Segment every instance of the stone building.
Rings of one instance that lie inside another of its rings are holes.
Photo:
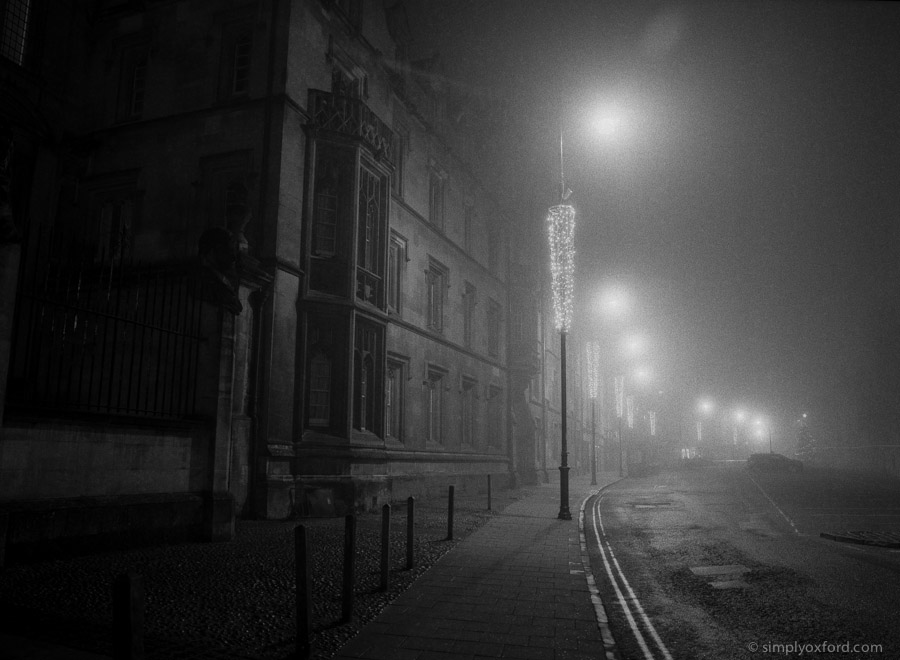
[[[101,0],[83,3],[4,0],[0,6],[0,547],[9,559],[73,548],[162,540],[232,538],[235,519],[333,515],[446,488],[483,488],[489,473],[500,484],[544,480],[555,475],[559,453],[558,339],[546,314],[546,269],[532,256],[512,258],[529,239],[512,218],[485,178],[503,137],[504,108],[494,100],[474,97],[448,83],[437,58],[422,50],[404,3],[356,0]],[[584,415],[576,346],[570,358],[570,464],[584,463]]]
[[[544,360],[538,334],[541,270],[511,263],[513,221],[478,174],[503,115],[497,103],[467,97],[446,83],[436,58],[416,57],[418,45],[403,4],[356,0],[204,1],[196,0],[111,0],[82,3],[6,0],[0,4],[0,127],[2,131],[0,265],[0,531],[8,558],[69,547],[147,540],[232,537],[235,518],[332,515],[447,486],[482,488],[488,473],[502,482],[547,478],[548,436],[534,420],[533,380]]]

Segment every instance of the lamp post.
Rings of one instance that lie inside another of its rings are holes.
[[[736,461],[737,455],[737,450],[739,434],[739,425],[742,424],[747,414],[742,410],[738,410],[734,412],[733,437],[733,444],[732,459]]]
[[[592,341],[587,343],[587,355],[588,387],[591,404],[592,438],[591,447],[591,485],[597,485],[597,466],[596,423],[596,400],[598,395],[600,372],[600,347],[598,342]]]
[[[560,127],[559,142],[560,186],[560,202],[549,209],[548,220],[552,294],[556,328],[560,334],[561,404],[560,506],[558,519],[571,520],[569,498],[567,435],[566,360],[566,336],[571,326],[574,285],[574,241],[575,211],[573,207],[566,203],[570,194],[565,185],[563,165],[563,145],[562,130]]]
[[[623,458],[623,448],[622,425],[622,421],[624,409],[624,376],[615,376],[615,388],[616,410],[618,429],[619,453],[619,476],[624,477]]]

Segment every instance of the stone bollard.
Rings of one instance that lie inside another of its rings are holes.
[[[448,531],[447,540],[453,540],[454,512],[454,495],[455,487],[451,484],[448,489]]]
[[[296,651],[297,660],[307,660],[311,654],[311,595],[312,587],[309,574],[309,547],[305,528],[302,524],[295,528],[295,570],[296,616],[296,632],[297,636]]]
[[[355,577],[356,521],[355,514],[348,514],[345,518],[344,553],[343,578],[342,603],[342,616],[344,622],[349,622],[352,618],[354,599]]]
[[[141,660],[145,657],[144,650],[144,615],[145,597],[143,580],[139,574],[132,572],[119,575],[115,580],[113,587],[113,660]]]
[[[381,591],[387,591],[389,587],[390,555],[390,530],[391,508],[390,504],[385,503],[382,508],[382,524],[381,547],[381,555],[380,574],[381,572],[380,587]]]
[[[411,570],[414,566],[414,527],[415,505],[415,499],[411,495],[407,500],[407,536],[406,559],[406,569]]]

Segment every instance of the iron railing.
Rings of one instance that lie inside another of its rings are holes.
[[[32,243],[21,273],[7,400],[10,409],[33,413],[96,413],[172,420],[196,415],[196,385],[199,357],[201,310],[198,280],[190,266],[138,265],[116,254],[99,264],[95,252],[67,245],[51,236],[39,236]]]

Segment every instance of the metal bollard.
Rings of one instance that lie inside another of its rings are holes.
[[[348,514],[345,518],[344,555],[343,578],[342,609],[343,622],[348,622],[352,619],[352,615],[354,602],[355,570],[356,526],[356,518],[354,514]]]
[[[309,547],[304,525],[300,525],[295,528],[295,578],[296,600],[296,632],[297,636],[296,655],[298,660],[307,660],[311,654],[310,634],[311,630],[311,585],[309,573]]]
[[[382,526],[381,549],[381,578],[380,585],[381,591],[387,591],[389,584],[390,558],[390,530],[391,508],[390,504],[384,504],[382,508]]]
[[[144,614],[145,598],[143,581],[141,576],[133,572],[129,572],[116,577],[113,587],[113,660],[141,660],[145,657],[144,650]]]
[[[491,476],[489,473],[487,476],[487,510],[492,512],[492,485]]]
[[[407,536],[406,559],[406,569],[411,570],[414,566],[414,527],[415,505],[415,499],[411,495],[407,500]]]
[[[453,540],[454,507],[454,495],[455,487],[450,484],[448,491],[448,531],[447,540]]]

